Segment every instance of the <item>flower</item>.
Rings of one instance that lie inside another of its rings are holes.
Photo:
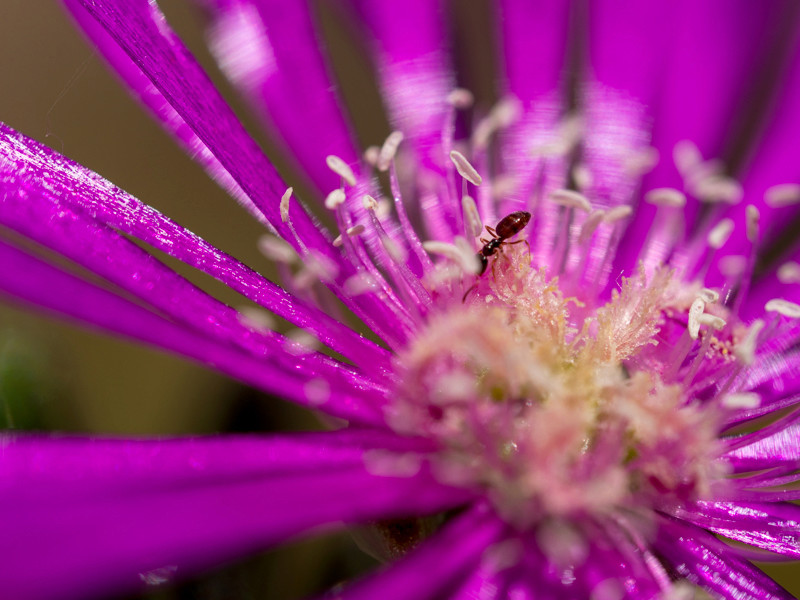
[[[791,144],[800,125],[800,62],[789,64],[748,165],[731,171],[715,159],[784,17],[779,4],[705,2],[686,11],[674,2],[624,6],[593,2],[588,15],[564,2],[539,6],[508,0],[498,5],[507,95],[491,109],[471,108],[471,94],[455,87],[443,41],[444,19],[435,2],[359,3],[356,11],[372,41],[382,87],[397,132],[359,159],[331,88],[308,9],[295,3],[209,0],[211,48],[228,75],[285,140],[335,221],[337,237],[318,225],[248,136],[151,1],[139,0],[64,0],[71,14],[146,108],[230,193],[277,235],[261,242],[266,253],[295,266],[282,289],[90,171],[5,126],[0,126],[0,223],[18,236],[0,242],[3,293],[56,313],[182,354],[260,388],[348,422],[328,432],[299,435],[161,440],[89,439],[5,434],[0,462],[1,500],[8,518],[1,569],[6,592],[14,597],[98,596],[182,575],[334,523],[373,523],[370,550],[396,560],[388,569],[338,592],[341,598],[531,597],[672,598],[704,593],[723,598],[791,598],[748,561],[772,555],[798,557],[797,467],[798,271],[796,256],[776,264],[758,262],[772,234],[800,202]],[[283,335],[221,303],[173,272],[130,237],[197,268],[296,326],[295,336]],[[560,86],[570,30],[570,15],[587,18],[589,59],[571,102]],[[357,333],[326,311],[334,296],[379,338],[379,344]],[[35,244],[59,253],[83,269],[79,274],[56,266]]]

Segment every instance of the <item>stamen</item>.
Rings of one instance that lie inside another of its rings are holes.
[[[391,163],[394,159],[400,143],[403,141],[404,137],[403,133],[399,131],[393,131],[387,138],[380,150],[376,164],[379,171],[383,172],[387,171]]]
[[[329,283],[335,280],[339,272],[338,266],[331,260],[327,257],[312,250],[303,258],[303,266],[295,278],[295,283],[299,288],[304,290],[309,289],[318,281],[325,283]]]
[[[467,159],[461,153],[456,150],[452,150],[449,155],[459,174],[466,180],[476,186],[480,186],[482,182],[482,178]]]
[[[755,354],[758,336],[765,325],[764,320],[757,319],[749,327],[745,336],[740,343],[735,346],[733,350],[734,354],[744,366],[751,366],[755,359]]]
[[[426,251],[433,254],[437,254],[449,259],[461,268],[464,273],[476,275],[480,272],[480,262],[475,253],[467,250],[465,248],[439,241],[425,241],[422,245]]]
[[[308,331],[304,329],[293,329],[286,334],[287,339],[292,343],[287,345],[287,351],[294,355],[299,356],[312,353],[318,348],[320,344],[318,339]]]
[[[781,299],[776,298],[768,301],[765,306],[765,310],[768,312],[777,312],[777,313],[790,318],[800,318],[800,305]]]
[[[645,195],[644,200],[652,205],[675,207],[682,208],[686,203],[686,196],[678,190],[673,188],[659,188],[648,191]]]
[[[796,262],[791,261],[780,265],[777,271],[777,277],[780,282],[786,284],[791,284],[800,283],[800,265]]]
[[[551,192],[549,196],[550,200],[557,204],[570,208],[576,208],[582,210],[587,213],[591,212],[592,208],[590,202],[584,195],[572,190],[562,189]]]
[[[714,329],[718,331],[723,329],[726,324],[725,320],[717,316],[706,313],[698,315],[697,319],[698,323]]]
[[[338,175],[347,183],[351,186],[356,185],[356,178],[350,166],[337,156],[333,155],[328,155],[326,158],[326,163],[329,169]]]
[[[350,296],[354,296],[379,290],[379,286],[374,277],[366,272],[360,272],[346,279],[343,285],[343,290]]]
[[[738,393],[728,394],[722,397],[721,404],[726,408],[734,410],[745,409],[754,409],[759,407],[761,403],[761,398],[758,394],[751,392]]]
[[[265,234],[259,238],[257,245],[260,252],[267,258],[276,262],[288,264],[294,263],[298,258],[296,251],[283,239],[269,234]]]
[[[330,210],[334,210],[345,202],[346,196],[343,190],[338,188],[330,192],[327,196],[324,202],[325,207]]]
[[[698,292],[697,296],[703,300],[707,304],[712,304],[716,303],[719,299],[719,293],[713,289],[707,288],[703,288]]]
[[[605,219],[606,211],[599,208],[598,210],[592,211],[586,219],[581,229],[578,239],[578,243],[581,244],[585,243],[592,235],[601,222]]]
[[[734,229],[734,222],[728,218],[723,219],[712,228],[707,237],[707,240],[709,247],[715,250],[720,249],[728,240]]]
[[[259,332],[268,332],[274,330],[276,324],[275,320],[271,314],[264,310],[253,306],[243,306],[238,309],[238,317],[240,322],[247,327]]]
[[[474,200],[469,196],[462,196],[462,209],[464,214],[465,228],[465,232],[468,238],[475,238],[480,236],[483,230],[483,224],[482,222]]]
[[[700,323],[699,317],[702,315],[705,308],[705,304],[703,300],[699,298],[696,298],[690,307],[688,314],[688,318],[687,329],[691,338],[694,340],[698,339]]]
[[[304,383],[303,388],[304,394],[306,398],[311,406],[320,406],[326,403],[330,398],[331,392],[330,385],[325,379],[319,378],[313,378]]]
[[[715,203],[737,204],[742,200],[743,194],[743,190],[740,184],[731,178],[723,176],[713,176],[702,179],[694,187],[695,194],[701,201],[714,204]]]
[[[582,190],[588,189],[593,183],[594,179],[588,166],[582,163],[577,163],[572,170],[572,175],[577,187]]]
[[[622,167],[626,174],[632,177],[640,177],[650,172],[658,163],[660,158],[658,150],[652,147],[644,147],[635,151],[627,156],[623,161]]]
[[[456,88],[450,92],[447,97],[447,101],[456,108],[462,110],[470,108],[474,102],[474,96],[470,91],[462,88]]]
[[[355,237],[359,235],[365,231],[365,227],[361,224],[358,224],[352,227],[351,227],[346,230],[346,235],[351,237]],[[341,247],[343,244],[343,238],[341,234],[334,239],[333,244],[336,247]]]
[[[779,208],[794,205],[800,203],[800,184],[782,184],[773,186],[767,189],[764,196],[765,203],[772,208]]]
[[[375,211],[378,207],[378,203],[373,196],[367,194],[362,197],[362,204],[366,210]]]
[[[703,161],[703,157],[695,144],[688,140],[683,140],[675,144],[673,152],[673,160],[679,172],[685,177],[689,172]]]
[[[293,192],[293,188],[289,186],[281,198],[280,205],[280,209],[281,219],[283,223],[289,223],[289,203]]]
[[[380,153],[380,147],[373,145],[368,147],[367,147],[363,154],[364,161],[372,167],[376,167]]]
[[[748,205],[746,208],[746,234],[749,241],[755,244],[758,240],[760,214],[757,208],[753,205]]]
[[[632,207],[628,205],[621,205],[612,208],[606,211],[603,221],[609,224],[615,223],[630,216],[633,211]]]

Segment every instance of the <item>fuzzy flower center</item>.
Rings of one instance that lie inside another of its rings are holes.
[[[647,278],[642,272],[628,279],[606,304],[593,308],[563,294],[558,281],[532,266],[526,244],[506,245],[465,298],[452,300],[432,315],[424,329],[396,358],[398,383],[388,422],[398,433],[430,436],[442,445],[435,464],[439,476],[449,483],[484,488],[498,509],[508,520],[524,527],[548,516],[607,513],[622,507],[634,508],[708,497],[726,473],[718,440],[720,412],[717,406],[688,403],[686,388],[670,376],[673,357],[667,320],[689,311],[697,291],[680,282],[665,268]]]

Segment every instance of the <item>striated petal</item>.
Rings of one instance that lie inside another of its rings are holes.
[[[11,296],[57,314],[64,315],[98,328],[138,340],[192,359],[258,388],[301,404],[315,407],[343,418],[370,424],[380,424],[382,420],[379,407],[374,403],[331,387],[326,401],[322,402],[313,394],[308,393],[308,379],[269,361],[255,358],[251,355],[228,345],[221,344],[170,321],[112,293],[77,278],[1,241],[0,244],[0,261],[7,276],[0,279],[0,290]]]
[[[800,558],[800,507],[787,503],[757,503],[699,502],[694,505],[678,511],[677,517],[731,539],[792,558]]]
[[[675,521],[671,521],[659,531],[659,536],[654,545],[659,554],[674,566],[677,573],[691,582],[725,598],[740,600],[773,600],[782,599],[789,600],[794,597],[751,564],[737,557],[735,551],[701,529]]]
[[[281,317],[312,332],[318,339],[358,364],[379,373],[388,369],[386,351],[336,321],[318,309],[309,306],[209,244],[95,174],[0,123],[0,187],[4,190],[0,211],[5,224],[77,260],[82,258],[86,266],[113,278],[132,292],[150,297],[152,301],[168,302],[179,319],[185,309],[187,318],[191,313],[192,305],[184,306],[187,294],[194,296],[206,312],[230,312],[195,290],[169,302],[139,276],[127,277],[118,268],[124,254],[130,256],[128,269],[147,268],[173,281],[173,285],[186,290],[187,282],[179,281],[154,260],[148,260],[141,250],[96,224],[95,220],[133,236],[212,276]],[[98,249],[95,234],[106,240],[106,256]],[[95,233],[67,231],[66,227],[90,229]],[[207,323],[206,329],[222,327],[217,321]],[[52,229],[61,227],[61,236],[53,236]],[[109,244],[118,249],[119,255],[111,251]]]
[[[760,215],[761,244],[767,244],[773,235],[787,225],[798,212],[800,204],[777,208],[769,207],[765,201],[765,192],[773,186],[781,184],[800,184],[800,167],[795,159],[796,140],[800,134],[800,111],[796,110],[800,101],[800,23],[795,23],[797,43],[791,54],[792,60],[783,78],[769,122],[759,143],[754,145],[750,165],[745,169],[742,182],[744,193],[743,201],[728,210],[726,216],[733,219],[740,231],[744,231],[746,207],[751,204],[758,208]],[[747,254],[752,246],[743,234],[732,237],[716,255],[707,279],[708,285],[718,285],[724,281],[719,269],[719,261],[727,256]]]
[[[63,0],[63,4],[94,47],[100,52],[113,71],[124,82],[132,96],[143,105],[167,132],[172,135],[190,156],[204,167],[210,176],[216,181],[244,206],[253,216],[268,225],[263,213],[256,207],[228,170],[223,166],[209,148],[167,98],[109,34],[82,8],[77,0]]]
[[[263,214],[271,226],[300,253],[315,252],[339,267],[339,272],[332,285],[340,298],[376,332],[395,343],[403,339],[403,333],[380,326],[381,320],[392,322],[393,313],[372,294],[362,294],[353,300],[342,289],[346,280],[355,273],[333,246],[328,236],[295,200],[288,205],[289,222],[283,222],[280,209],[280,199],[287,187],[277,172],[242,126],[198,64],[169,27],[155,4],[146,0],[91,2],[87,0],[75,0],[76,4],[68,5],[76,10],[85,10],[87,18],[93,18],[120,46],[170,103]]]
[[[731,123],[745,117],[746,101],[753,92],[753,84],[779,28],[783,26],[789,6],[786,2],[754,3],[743,0],[714,0],[700,4],[687,0],[678,4],[681,17],[676,25],[674,43],[667,59],[666,74],[658,73],[664,79],[663,88],[653,108],[653,145],[658,151],[660,159],[653,172],[646,176],[642,185],[642,192],[662,187],[683,188],[683,180],[675,165],[672,152],[679,141],[690,140],[706,160],[720,158],[731,139]],[[645,202],[640,202],[635,216],[619,249],[615,270],[631,271],[635,267],[640,249],[646,239],[648,244],[646,263],[655,265],[667,258],[675,244],[682,240],[682,232],[666,225],[672,219],[661,219],[662,227],[654,221],[657,208]],[[690,195],[682,213],[687,229],[691,231],[697,217],[699,206],[697,199]],[[662,209],[664,217],[669,209]]]
[[[262,119],[282,138],[287,150],[295,156],[304,173],[309,176],[322,196],[340,185],[339,179],[326,165],[326,156],[334,154],[353,167],[358,167],[359,156],[323,56],[319,50],[321,41],[316,31],[309,4],[305,1],[285,2],[278,0],[219,0],[211,3],[212,22],[208,31],[210,48],[222,70],[243,93]]]
[[[458,505],[468,499],[466,493],[436,484],[425,467],[401,477],[371,474],[364,464],[364,453],[387,448],[406,451],[416,447],[394,437],[348,431],[269,439],[250,438],[147,441],[22,438],[9,436],[2,440],[4,459],[0,480],[2,509],[15,517],[6,526],[1,568],[5,594],[28,598],[97,597],[132,590],[155,581],[184,576],[326,525],[427,514]]]
[[[371,600],[378,598],[385,600],[398,600],[412,598],[416,600],[432,600],[447,597],[461,586],[476,568],[485,550],[500,537],[506,525],[483,506],[479,506],[456,518],[417,549],[382,572],[357,583],[336,597],[342,600]]]

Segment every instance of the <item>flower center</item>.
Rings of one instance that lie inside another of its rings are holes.
[[[442,446],[434,465],[440,478],[449,483],[484,488],[500,512],[510,521],[524,527],[547,517],[605,513],[623,507],[633,508],[707,497],[726,474],[718,439],[721,410],[715,403],[694,404],[680,380],[685,356],[677,354],[698,290],[676,280],[668,269],[660,269],[647,279],[643,272],[627,280],[606,304],[593,308],[563,294],[556,279],[533,267],[526,244],[506,245],[466,297],[443,301],[413,342],[397,355],[396,368],[399,383],[387,419],[399,433],[429,436]]]

